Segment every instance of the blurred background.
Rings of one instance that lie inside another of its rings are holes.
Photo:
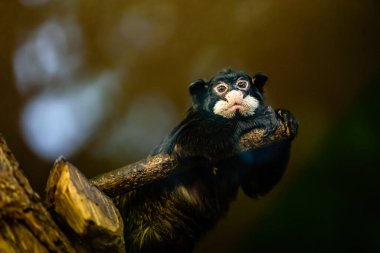
[[[312,1],[290,0],[195,1],[163,0],[100,1],[92,0],[2,0],[0,6],[0,129],[34,188],[43,195],[45,184],[54,160],[60,155],[64,155],[89,177],[117,168],[145,157],[154,146],[183,118],[190,103],[187,87],[192,80],[210,77],[225,66],[253,73],[260,71],[267,73],[270,79],[266,87],[266,99],[275,108],[287,108],[295,114],[300,123],[299,135],[294,142],[293,152],[287,173],[273,192],[258,201],[254,201],[240,194],[225,219],[201,241],[195,252],[380,252],[380,171],[378,122],[380,85],[380,2],[375,0],[326,0]]]

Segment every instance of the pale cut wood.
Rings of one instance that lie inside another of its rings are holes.
[[[91,252],[125,252],[123,232],[123,222],[118,210],[107,196],[90,183],[80,171],[63,158],[59,158],[55,163],[48,180],[46,192],[47,196],[46,201],[49,208],[62,221],[64,226],[68,226],[80,239],[85,242]]]

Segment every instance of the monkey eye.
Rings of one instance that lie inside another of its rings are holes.
[[[248,81],[244,80],[238,80],[236,84],[237,87],[242,90],[247,90],[249,85]]]
[[[215,93],[221,94],[225,93],[228,89],[228,86],[224,83],[220,83],[216,85],[214,89],[217,92]]]

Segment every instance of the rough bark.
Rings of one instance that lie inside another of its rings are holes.
[[[60,158],[54,166],[48,181],[47,192],[47,201],[48,208],[45,207],[37,193],[34,192],[20,170],[17,162],[1,136],[0,137],[0,252],[31,252],[35,253],[56,252],[121,252],[125,252],[123,233],[123,221],[117,209],[109,198],[94,186],[72,165]]]
[[[51,211],[60,220],[62,225],[71,229],[77,237],[72,239],[79,245],[81,241],[86,242],[86,246],[92,252],[125,252],[123,232],[123,222],[119,212],[110,199],[89,182],[81,172],[71,164],[67,162],[64,158],[60,158],[55,163],[48,180],[46,191],[47,195],[46,200],[48,206]]]
[[[0,252],[76,252],[68,239],[54,221],[51,216],[41,202],[39,196],[33,191],[28,182],[20,170],[17,162],[7,146],[1,135],[0,138]]]

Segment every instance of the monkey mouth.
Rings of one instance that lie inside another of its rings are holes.
[[[233,118],[239,115],[245,117],[252,116],[259,105],[259,104],[258,100],[251,96],[247,96],[243,99],[237,99],[234,101],[227,101],[221,100],[216,103],[213,108],[214,113],[226,118]]]
[[[230,106],[230,107],[226,109],[226,113],[230,114],[234,114],[235,113],[240,112],[240,113],[245,111],[248,109],[245,107],[240,103],[234,103],[234,104]]]

